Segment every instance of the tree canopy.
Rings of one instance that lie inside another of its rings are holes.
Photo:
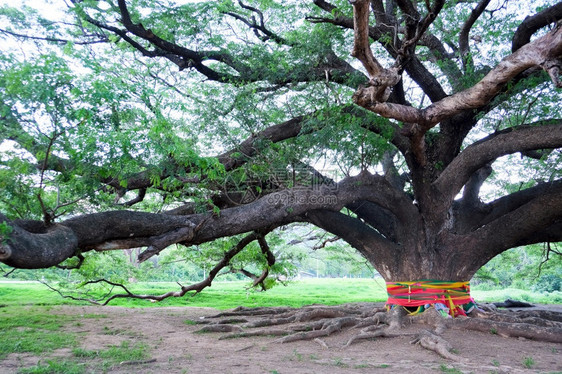
[[[46,268],[89,256],[94,252],[143,247],[137,259],[142,262],[179,243],[197,254],[198,245],[232,237],[205,281],[155,299],[202,289],[251,243],[262,272],[253,275],[256,285],[264,282],[277,259],[269,244],[278,229],[296,223],[309,223],[352,245],[389,281],[427,279],[466,281],[494,256],[516,246],[562,240],[562,186],[561,173],[562,119],[560,74],[562,66],[562,4],[546,0],[523,5],[515,1],[376,0],[332,1],[216,1],[74,0],[29,6],[0,8],[0,30],[6,43],[0,56],[0,261],[15,268]]]

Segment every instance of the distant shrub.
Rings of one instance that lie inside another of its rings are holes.
[[[532,286],[533,291],[540,292],[545,292],[562,291],[562,277],[554,274],[546,274],[540,276],[536,283]]]
[[[495,284],[490,283],[486,282],[485,283],[483,282],[480,283],[474,282],[471,281],[471,288],[480,290],[485,291],[495,290],[499,287]]]
[[[554,303],[562,303],[562,292],[560,291],[555,291],[551,293],[550,294],[549,302]]]

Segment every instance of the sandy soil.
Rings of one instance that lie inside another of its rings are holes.
[[[290,374],[319,373],[429,373],[434,372],[465,373],[562,373],[562,344],[538,342],[524,339],[506,338],[492,334],[469,331],[446,331],[444,336],[452,345],[461,362],[449,361],[416,345],[411,345],[409,337],[387,338],[359,342],[347,348],[341,348],[354,331],[347,331],[323,339],[327,348],[314,341],[305,341],[282,344],[274,342],[275,337],[260,337],[220,340],[221,333],[199,334],[193,332],[202,326],[186,324],[185,320],[195,320],[218,313],[212,308],[176,307],[133,309],[129,308],[85,306],[81,307],[58,307],[51,311],[56,314],[88,315],[97,314],[108,316],[104,318],[83,318],[79,326],[75,323],[64,326],[63,330],[79,333],[82,337],[80,343],[83,349],[103,349],[111,345],[117,345],[126,340],[133,342],[144,342],[150,349],[151,362],[122,363],[113,367],[109,372],[114,373],[267,373]],[[50,357],[72,357],[70,350],[61,350],[39,357],[28,354],[12,354],[0,363],[0,374],[16,373],[20,368],[36,365],[38,360]],[[533,364],[531,368],[525,368],[524,360],[531,357]]]

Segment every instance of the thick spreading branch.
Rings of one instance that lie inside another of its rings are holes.
[[[502,197],[481,206],[480,211],[484,213],[481,217],[478,218],[478,227],[474,227],[469,231],[472,231],[489,223],[509,213],[530,202],[538,197],[553,191],[562,191],[562,179],[550,182],[542,182],[532,187],[526,188]],[[536,231],[537,235],[540,231]],[[545,206],[545,212],[547,209]],[[547,226],[546,229],[551,226]],[[541,242],[539,240],[535,242]]]
[[[361,62],[365,68],[368,74],[370,87],[367,89],[372,100],[378,102],[385,102],[388,98],[390,94],[390,88],[397,84],[401,77],[398,73],[397,69],[385,69],[375,58],[370,47],[369,30],[370,0],[356,0],[352,1],[354,12],[354,46],[351,54]]]
[[[75,232],[63,225],[54,224],[38,232],[30,232],[17,225],[11,225],[12,230],[7,237],[0,237],[0,261],[15,268],[45,268],[53,266],[75,255],[77,250],[78,239]],[[0,223],[5,222],[10,223],[10,221],[0,212]]]
[[[477,109],[486,105],[502,90],[505,85],[519,74],[531,68],[540,67],[549,73],[556,87],[562,87],[559,77],[562,64],[562,26],[561,24],[547,34],[522,47],[514,53],[505,58],[480,81],[472,87],[466,90],[445,98],[423,109],[418,109],[408,106],[389,103],[382,103],[374,100],[369,89],[358,90],[353,97],[355,103],[382,116],[395,119],[412,125],[404,130],[413,136],[417,133],[424,133],[439,123],[454,116],[466,110]]]
[[[166,246],[176,243],[188,245],[204,243],[219,238],[302,220],[307,212],[320,209],[339,211],[346,205],[358,199],[372,201],[392,211],[396,205],[407,209],[407,198],[399,194],[381,177],[364,173],[356,177],[347,178],[334,187],[324,186],[308,190],[298,188],[294,190],[285,190],[267,195],[249,204],[222,210],[218,216],[211,216],[207,214],[195,214],[184,216],[123,211],[106,212],[79,216],[65,221],[56,226],[52,233],[57,235],[51,240],[51,235],[29,232],[14,222],[6,220],[10,226],[17,228],[18,235],[8,238],[8,244],[2,247],[4,254],[1,262],[11,263],[18,267],[46,267],[55,265],[72,256],[79,250],[83,252],[94,250],[102,251],[132,248],[145,246],[150,248],[146,256],[158,253]],[[58,252],[61,245],[68,250]],[[51,261],[47,264],[43,257],[47,258]],[[24,248],[33,248],[32,253]]]
[[[558,148],[562,146],[562,124],[555,125],[533,126],[524,126],[508,129],[489,136],[469,146],[452,161],[433,184],[436,191],[445,201],[451,201],[476,171],[491,162],[504,155],[530,150],[553,148]]]
[[[462,265],[458,270],[459,276],[467,269],[478,269],[484,265],[492,258],[508,249],[533,242],[540,242],[541,238],[534,235],[562,220],[562,190],[560,182],[544,188],[542,193],[527,202],[473,231],[465,235],[458,235],[450,234],[443,244],[454,249],[454,243],[463,242],[477,248],[479,255],[475,257],[468,251],[455,254],[455,261]]]

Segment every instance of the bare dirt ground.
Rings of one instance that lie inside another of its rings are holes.
[[[173,307],[136,309],[117,307],[99,307],[93,306],[71,307],[66,306],[53,309],[51,313],[80,316],[96,314],[104,318],[82,318],[80,324],[70,323],[64,326],[63,330],[80,334],[80,347],[90,350],[104,349],[111,345],[118,345],[124,341],[145,343],[151,360],[115,364],[108,372],[115,373],[258,373],[298,374],[311,373],[429,373],[434,372],[457,373],[562,373],[562,344],[538,342],[524,339],[506,338],[491,333],[457,330],[448,330],[443,335],[452,345],[460,361],[456,362],[447,360],[417,345],[410,344],[411,336],[361,341],[346,348],[342,347],[355,331],[349,330],[321,339],[327,346],[322,345],[315,341],[301,341],[282,344],[275,342],[276,337],[257,337],[220,340],[221,333],[193,333],[202,326],[187,324],[186,320],[195,321],[219,312],[212,308]],[[38,361],[51,357],[59,359],[72,358],[72,351],[63,349],[39,357],[29,354],[12,354],[0,363],[0,374],[15,373],[21,368],[36,365]],[[89,372],[102,372],[94,366]],[[406,329],[421,329],[418,325]]]

